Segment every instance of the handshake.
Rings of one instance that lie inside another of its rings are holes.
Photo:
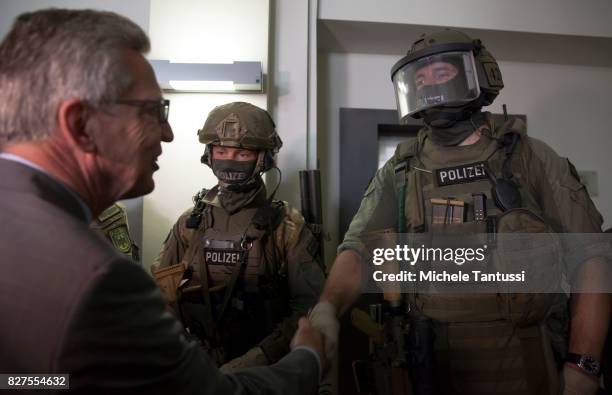
[[[330,367],[336,352],[339,327],[339,323],[336,314],[336,308],[331,302],[320,302],[312,309],[307,318],[301,318],[298,323],[298,328],[291,342],[291,350],[295,349],[299,347],[309,348],[317,353],[319,357],[321,370],[321,376],[325,376]]]

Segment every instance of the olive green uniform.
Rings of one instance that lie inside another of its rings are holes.
[[[259,207],[267,205],[265,186],[261,188],[252,202],[231,216],[221,207],[217,195],[220,190],[216,187],[204,194],[202,201],[205,205],[197,229],[189,229],[187,225],[193,212],[193,207],[181,215],[171,230],[153,267],[153,271],[182,262],[194,275],[180,287],[179,309],[186,326],[193,330],[193,320],[205,303],[200,296],[203,292],[198,291],[195,300],[188,290],[207,283],[211,302],[215,306],[212,316],[204,313],[198,316],[206,327],[207,317],[213,317],[222,348],[221,354],[216,349],[213,356],[220,365],[247,352],[251,347],[260,346],[269,363],[274,363],[289,351],[289,343],[297,327],[297,320],[306,314],[309,308],[315,304],[324,282],[324,273],[317,259],[317,242],[298,211],[285,203],[277,202],[273,203],[280,215],[271,226],[269,232],[259,230],[252,224]],[[231,299],[219,323],[218,316],[234,271],[239,269],[239,263],[232,262],[224,265],[214,264],[207,254],[207,248],[230,241],[239,245],[244,234],[250,239],[245,268],[232,293]],[[199,328],[207,333],[199,335],[205,347],[215,348],[211,340],[201,338],[217,336],[208,328]]]
[[[126,255],[138,263],[139,260],[139,248],[132,238],[130,234],[126,210],[120,203],[115,203],[100,214],[90,225],[90,227],[109,241],[120,252]]]
[[[498,232],[555,233],[601,233],[602,218],[594,206],[571,163],[558,155],[545,143],[526,136],[524,123],[517,119],[496,128],[489,117],[481,138],[472,145],[447,147],[435,144],[428,137],[428,128],[422,129],[415,140],[399,145],[394,155],[376,174],[366,191],[360,206],[338,250],[352,249],[366,259],[369,255],[363,235],[386,229],[394,229],[409,233],[425,232],[456,236],[472,233],[487,233],[487,228],[478,223],[468,214],[465,223],[439,226],[432,224],[432,199],[458,199],[469,203],[473,192],[486,194],[488,215],[498,219]],[[566,347],[567,323],[565,295],[553,294],[493,294],[409,294],[405,296],[410,305],[434,320],[436,336],[435,346],[440,373],[437,377],[444,393],[498,393],[537,394],[554,393],[558,380],[549,346],[552,342],[561,355]],[[503,212],[495,206],[489,179],[441,186],[436,176],[436,169],[486,162],[496,176],[500,178],[506,154],[500,142],[507,133],[520,135],[509,160],[514,182],[518,184],[523,203],[522,208]],[[609,249],[594,245],[590,256],[609,255]],[[550,272],[547,268],[537,268],[538,259],[534,259],[534,268],[544,275]],[[404,213],[400,213],[399,197],[404,196]],[[407,187],[403,196],[398,182]],[[568,267],[567,272],[571,274],[576,267]]]

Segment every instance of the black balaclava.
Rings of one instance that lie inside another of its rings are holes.
[[[428,129],[428,134],[432,141],[439,145],[446,146],[457,146],[467,138],[486,122],[484,114],[478,109],[472,112],[463,108],[458,108],[457,110],[466,112],[466,115],[459,114],[458,118],[465,118],[458,120],[447,120],[446,117],[455,108],[443,108],[441,109],[430,109],[425,111],[424,119]],[[428,119],[429,115],[432,118]],[[440,117],[441,114],[444,118]],[[439,113],[444,112],[444,114]]]
[[[222,206],[229,214],[233,214],[252,202],[259,193],[261,188],[265,188],[262,178],[259,174],[254,174],[257,162],[257,160],[247,161],[224,160],[212,159],[212,171],[219,180],[219,192],[218,197]]]
[[[219,180],[221,182],[228,185],[237,186],[244,184],[248,184],[249,179],[253,176],[257,160],[247,161],[224,160],[214,159],[212,162],[212,169],[214,174]]]
[[[480,111],[481,105],[480,100],[476,100],[461,106],[444,106],[432,107],[421,112],[425,124],[429,127],[429,136],[435,143],[444,146],[455,146],[459,144],[472,134],[474,131],[484,123],[484,116]],[[446,87],[448,91],[462,92],[466,92],[468,88],[466,77],[462,74],[463,66],[454,61],[446,61],[459,70],[456,76],[442,85]],[[435,103],[436,97],[436,93],[439,92],[439,85],[428,85],[419,88],[419,95],[423,101],[429,100]]]

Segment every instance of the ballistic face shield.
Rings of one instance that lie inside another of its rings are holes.
[[[409,62],[400,67],[394,74],[393,81],[395,89],[398,111],[400,119],[430,108],[438,106],[462,106],[480,97],[480,88],[477,79],[475,61],[471,51],[453,51],[422,57]]]
[[[401,59],[392,67],[391,76],[394,87],[400,121],[405,122],[407,117],[422,118],[429,109],[447,109],[453,113],[462,108],[478,109],[492,103],[503,87],[502,76],[496,61],[479,40],[474,40],[460,32],[448,29],[429,35],[424,35],[414,42],[407,55]]]

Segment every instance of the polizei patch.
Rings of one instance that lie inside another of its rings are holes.
[[[438,186],[446,186],[463,183],[468,183],[478,181],[487,178],[485,170],[485,162],[478,162],[474,163],[435,170],[436,177]]]
[[[217,265],[234,266],[237,264],[241,263],[244,256],[244,251],[237,250],[217,249],[205,249],[204,253],[206,262],[209,265]]]

